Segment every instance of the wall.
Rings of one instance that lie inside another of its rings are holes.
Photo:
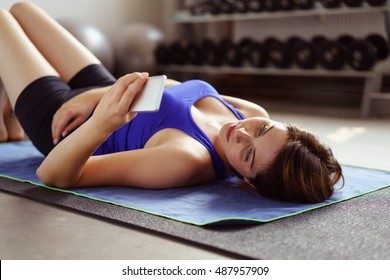
[[[33,0],[32,2],[38,5],[55,18],[65,18],[78,19],[94,25],[99,28],[110,38],[114,36],[116,31],[122,26],[134,22],[144,22],[152,24],[167,32],[168,36],[172,33],[169,21],[169,17],[174,6],[177,1],[175,0],[87,0]],[[19,2],[14,0],[1,0],[0,6],[8,10],[14,2]]]

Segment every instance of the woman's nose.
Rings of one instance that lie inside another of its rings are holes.
[[[239,143],[244,142],[249,140],[251,136],[250,135],[245,129],[246,128],[241,128],[236,131],[236,142]]]

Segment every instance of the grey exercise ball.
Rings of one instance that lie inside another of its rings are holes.
[[[78,20],[70,19],[58,19],[57,21],[66,29],[78,40],[90,51],[95,55],[110,72],[112,72],[114,68],[115,59],[114,54],[114,50],[112,45],[108,38],[96,27]]]
[[[154,52],[158,44],[164,40],[164,35],[159,29],[152,25],[143,23],[131,23],[118,30],[113,40],[113,43],[116,55],[116,69],[118,74],[122,75],[128,73],[145,71],[150,72],[154,70],[155,64]]]

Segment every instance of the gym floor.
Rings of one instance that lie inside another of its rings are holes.
[[[131,259],[232,259],[234,256],[211,249],[135,228],[116,224],[11,195],[0,192],[0,259]],[[341,163],[365,167],[376,168],[390,171],[388,160],[390,156],[390,150],[388,142],[390,138],[389,120],[385,118],[375,119],[360,119],[358,107],[334,109],[334,107],[291,104],[290,102],[270,101],[261,100],[262,105],[267,108],[273,118],[280,121],[296,123],[317,133],[322,140],[332,147],[334,152],[339,159]],[[251,98],[255,101],[260,102],[260,100]]]

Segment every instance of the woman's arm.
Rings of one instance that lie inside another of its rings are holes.
[[[106,87],[98,88],[87,91],[71,99],[66,102],[58,109],[53,118],[52,123],[52,136],[54,144],[57,144],[62,135],[63,138],[70,132],[82,124],[92,113],[101,99],[104,94],[110,90],[111,86]]]
[[[268,113],[264,108],[252,102],[242,99],[234,97],[229,96],[221,95],[224,100],[232,105],[243,114],[245,118],[254,117],[262,117],[269,118],[269,114]]]
[[[43,183],[50,185],[61,187],[67,187],[76,185],[82,175],[85,164],[94,152],[109,136],[114,131],[133,119],[137,115],[128,111],[133,99],[142,89],[147,79],[147,76],[139,73],[133,73],[120,78],[102,98],[91,117],[83,124],[71,134],[57,145],[49,154],[38,169],[37,174]]]

